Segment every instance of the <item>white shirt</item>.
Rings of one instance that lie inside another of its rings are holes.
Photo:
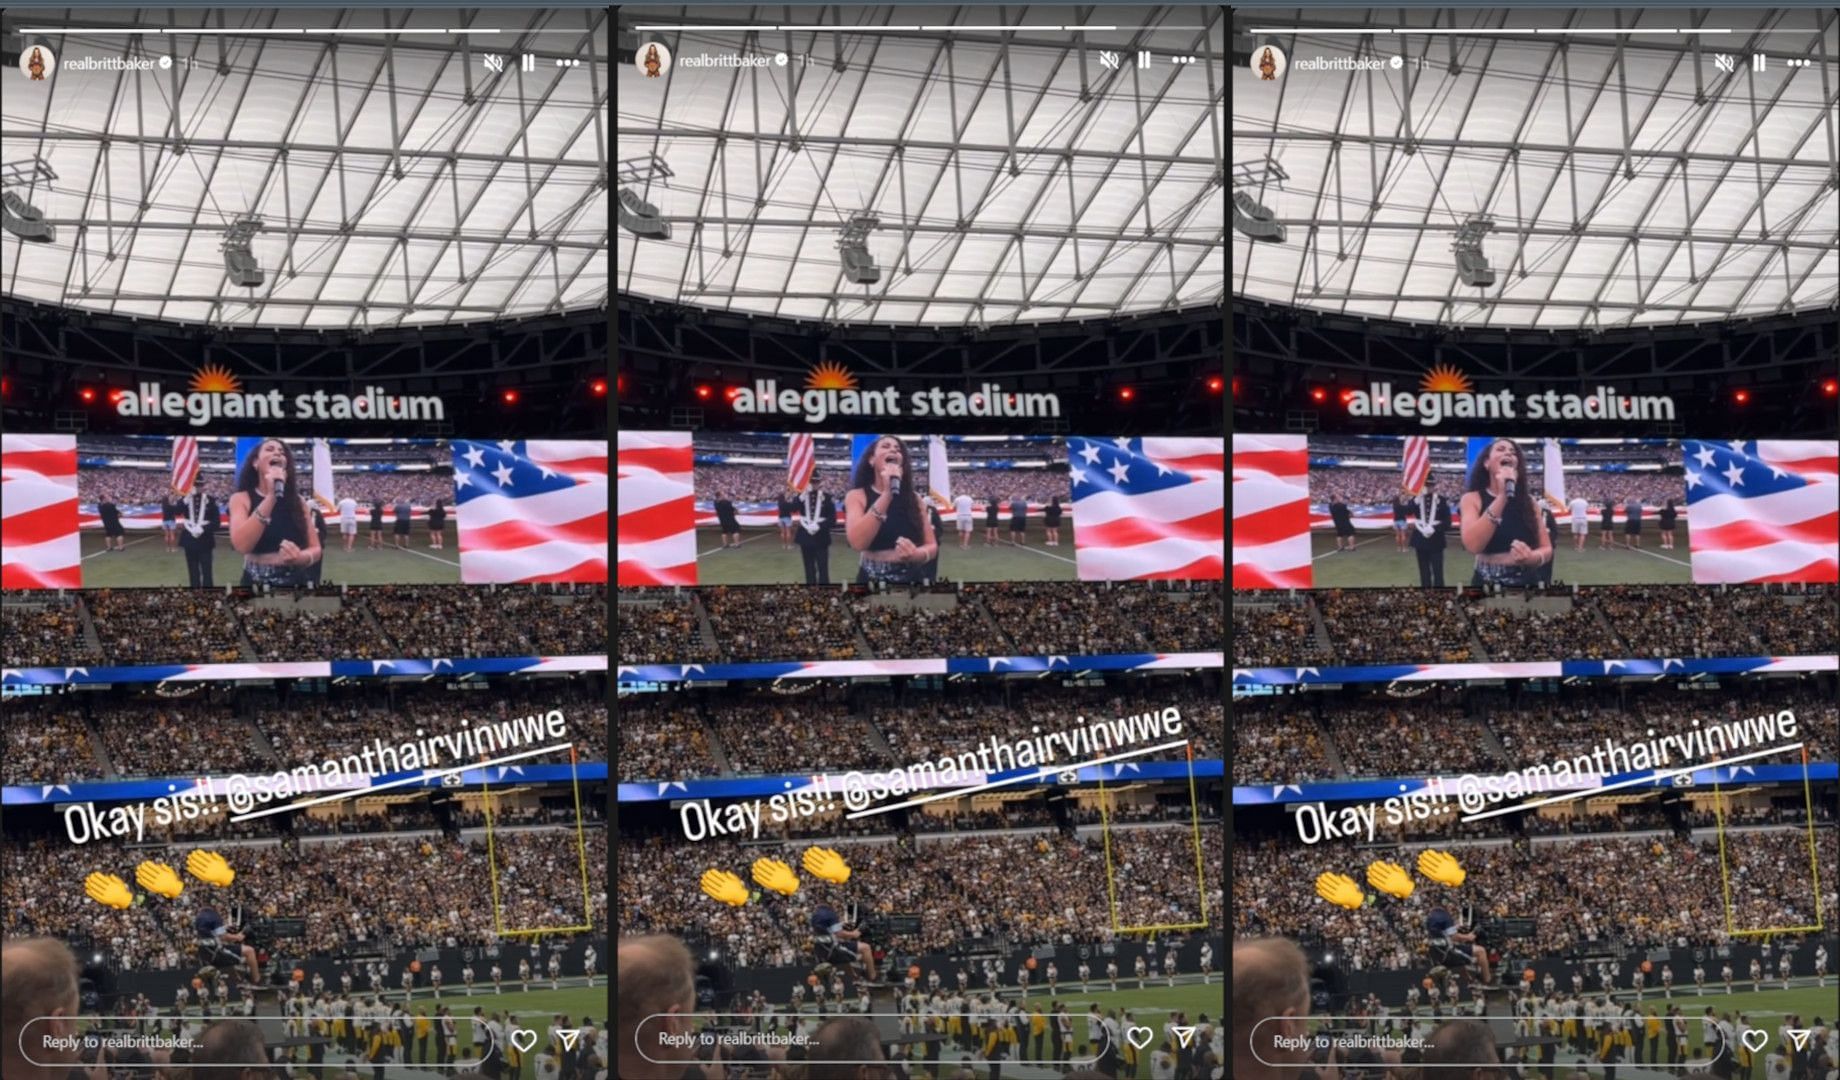
[[[1588,521],[1589,509],[1587,501],[1581,496],[1572,499],[1568,505],[1573,524],[1583,521]]]
[[[969,520],[973,511],[973,499],[967,494],[960,494],[954,498],[955,512],[959,518]]]
[[[357,517],[357,502],[352,498],[348,496],[338,501],[338,510],[341,523],[346,524],[355,524]]]

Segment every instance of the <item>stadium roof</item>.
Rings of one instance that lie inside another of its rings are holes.
[[[466,322],[601,306],[607,289],[607,15],[604,10],[179,10],[79,10],[6,13],[7,51],[44,44],[58,57],[145,58],[155,66],[134,72],[57,70],[43,83],[6,72],[3,118],[7,192],[27,198],[58,230],[53,243],[28,243],[8,232],[0,249],[0,280],[7,295],[118,314],[249,327],[365,328]],[[263,219],[249,246],[266,279],[253,289],[232,283],[221,248],[232,223],[249,215]],[[374,28],[377,33],[283,35],[278,30],[307,27]],[[127,35],[99,29],[164,26],[213,32]],[[465,37],[439,31],[452,27],[502,31]],[[504,57],[501,71],[487,67],[487,54]],[[76,34],[20,32],[74,27]],[[181,62],[158,68],[165,53]]]
[[[713,308],[837,322],[943,325],[994,325],[1165,310],[1219,301],[1225,280],[1223,15],[1212,7],[1000,8],[886,6],[841,10],[855,30],[748,33],[751,49],[768,58],[789,53],[793,63],[739,68],[672,68],[656,82],[628,63],[620,67],[620,186],[655,206],[672,228],[670,240],[642,239],[621,229],[616,264],[621,291]],[[836,24],[838,8],[711,8],[620,9],[622,48],[661,41],[672,54],[732,51],[742,31],[639,29],[662,24],[725,26],[772,24]],[[881,274],[873,285],[846,281],[838,241],[848,219],[866,213],[878,219],[864,243]],[[1066,33],[1069,24],[1104,28]]]
[[[1259,243],[1235,233],[1235,291],[1263,300],[1359,315],[1473,327],[1594,327],[1688,323],[1831,306],[1840,280],[1840,210],[1836,11],[1829,9],[1519,9],[1511,10],[1403,9],[1380,19],[1365,11],[1241,9],[1234,53],[1276,44],[1288,57],[1377,58],[1378,70],[1289,70],[1267,82],[1243,62],[1234,66],[1233,187],[1262,203],[1289,232],[1284,243]],[[1481,214],[1494,220],[1480,247],[1496,274],[1491,287],[1460,285],[1453,248],[1460,225]],[[1347,27],[1438,28],[1440,33],[1352,33]],[[1551,33],[1560,29],[1643,29],[1645,34]],[[1692,35],[1654,32],[1680,26],[1732,32]],[[1460,32],[1480,28],[1546,31],[1493,35]]]

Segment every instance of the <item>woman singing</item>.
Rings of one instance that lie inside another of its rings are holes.
[[[926,566],[938,553],[937,539],[914,486],[910,454],[897,437],[880,436],[856,464],[845,500],[845,533],[850,546],[859,552],[860,562],[857,584],[875,581],[904,584],[920,583]]]
[[[1476,556],[1472,586],[1491,584],[1507,587],[1523,587],[1538,584],[1542,567],[1552,559],[1552,540],[1536,509],[1527,481],[1526,458],[1512,439],[1495,439],[1473,467],[1460,503],[1460,533],[1464,547]]]
[[[309,584],[323,551],[309,519],[307,505],[301,493],[291,450],[279,439],[266,439],[244,462],[237,476],[236,490],[229,498],[231,544],[246,557],[241,584],[289,587]]]

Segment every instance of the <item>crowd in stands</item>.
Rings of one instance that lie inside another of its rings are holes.
[[[695,496],[698,503],[710,503],[719,499],[725,499],[738,505],[753,503],[773,503],[786,495],[788,475],[786,467],[738,465],[695,465],[693,480]],[[848,473],[842,469],[820,468],[814,471],[811,485],[820,491],[834,494],[842,492],[848,485]]]
[[[636,665],[713,662],[719,659],[719,652],[704,640],[697,613],[695,596],[688,590],[637,590],[639,595],[629,598],[627,594],[635,590],[621,589],[618,597],[617,622],[619,661],[620,665]]]
[[[1234,701],[1234,742],[1233,781],[1234,785],[1289,783],[1333,779],[1335,774],[1326,751],[1326,739],[1298,695],[1271,697],[1249,697]]]
[[[407,947],[492,945],[500,926],[574,926],[586,915],[597,928],[607,926],[605,859],[587,858],[589,884],[584,913],[581,855],[575,828],[505,833],[494,838],[499,903],[494,905],[486,845],[482,839],[372,837],[228,847],[221,852],[237,875],[231,888],[208,895],[212,902],[245,903],[252,910],[297,913],[307,921],[306,952],[327,956],[371,943]],[[191,888],[173,902],[155,897],[124,910],[107,908],[86,898],[83,878],[96,867],[116,867],[132,881],[132,866],[146,858],[183,868],[187,846],[127,848],[111,841],[92,840],[88,858],[72,859],[68,842],[7,843],[0,851],[4,903],[0,905],[5,937],[91,935],[126,969],[196,968],[191,920],[207,895]],[[592,834],[588,850],[599,850],[606,840]]]
[[[1447,775],[1486,771],[1497,764],[1474,721],[1462,717],[1456,694],[1428,694],[1404,701],[1382,697],[1353,697],[1321,703],[1320,716],[1341,755],[1344,766],[1352,776]]]
[[[441,472],[416,471],[383,473],[367,472],[339,472],[334,475],[334,494],[340,501],[349,496],[360,504],[359,520],[363,529],[369,528],[369,507],[374,501],[382,500],[386,506],[385,526],[394,525],[394,511],[390,509],[399,498],[406,498],[417,510],[427,510],[437,499],[444,502],[450,512],[448,520],[449,527],[453,526],[454,518],[452,512],[456,499],[454,475],[451,471]]]
[[[1731,884],[1729,908],[1723,895],[1718,840],[1713,836],[1570,839],[1558,842],[1464,847],[1458,855],[1468,878],[1461,896],[1484,896],[1499,913],[1538,913],[1533,955],[1557,955],[1588,941],[1619,941],[1627,948],[1700,947],[1724,944],[1728,927],[1804,926],[1817,924],[1816,911],[1832,911],[1837,893],[1827,875],[1813,882],[1806,830],[1792,828],[1728,835],[1724,859]],[[1312,890],[1293,887],[1324,872],[1350,873],[1348,851],[1344,845],[1303,845],[1277,831],[1266,841],[1241,836],[1234,849],[1234,933],[1247,936],[1322,937],[1360,969],[1426,966],[1419,938],[1402,938],[1388,925],[1421,926],[1431,906],[1461,899],[1447,889],[1428,885],[1384,910],[1370,905],[1353,911],[1321,902]],[[1822,865],[1835,865],[1839,832],[1830,828],[1817,832]]]
[[[4,641],[4,667],[35,667],[79,664],[97,659],[98,655],[84,632],[81,613],[74,594],[48,591],[8,591],[0,594],[0,636]]]
[[[102,764],[94,753],[80,710],[65,697],[9,700],[5,707],[4,741],[5,753],[0,762],[0,781],[4,785],[66,782],[103,777]]]
[[[374,586],[362,590],[364,600],[387,635],[397,644],[396,657],[429,658],[516,656],[533,655],[530,643],[523,637],[520,620],[504,617],[505,605],[520,603],[520,586],[483,587],[460,585],[417,585]],[[567,621],[572,616],[558,608],[527,611],[532,617]]]
[[[416,507],[424,510],[440,498],[451,509],[455,502],[454,478],[452,472],[355,472],[339,471],[334,474],[334,492],[339,500],[349,496],[360,503],[362,521],[368,528],[368,505],[379,498],[388,505],[405,496]],[[163,499],[172,497],[170,471],[165,467],[150,469],[102,467],[79,469],[79,494],[83,504],[94,505],[106,500],[125,508],[136,505],[154,507]],[[220,469],[207,469],[201,473],[203,490],[222,501],[235,489],[233,473]],[[386,525],[394,523],[393,512],[386,515]],[[207,461],[221,460],[208,456]]]
[[[238,662],[244,659],[233,597],[223,592],[156,589],[103,589],[86,594],[85,600],[105,658],[117,665]]]
[[[533,588],[526,586],[501,587],[492,594],[498,618],[511,622],[526,638],[528,654],[546,657],[604,655],[607,645],[608,596],[606,584],[549,584]]]
[[[1236,591],[1234,595],[1232,665],[1238,667],[1293,666],[1330,663],[1331,652],[1318,641],[1307,597],[1258,592]]]
[[[348,659],[387,659],[404,655],[365,614],[355,597],[345,600],[315,598],[306,602],[284,595],[262,601],[260,607],[253,601],[237,605],[237,615],[259,661],[302,661],[336,657]]]
[[[175,701],[147,694],[91,705],[90,717],[115,768],[122,777],[179,777],[268,771],[268,759],[259,751],[250,725],[236,717],[229,699],[206,698],[203,694]]]
[[[729,661],[854,659],[857,655],[854,626],[846,603],[838,593],[801,587],[772,589],[717,587],[703,590],[701,600]]]
[[[727,753],[729,763],[737,774],[809,774],[824,770],[869,766],[884,767],[893,764],[871,739],[869,730],[862,720],[847,713],[842,692],[827,688],[787,697],[769,692],[726,696],[705,702],[710,722]]]
[[[929,603],[903,601],[900,594],[852,597],[849,605],[862,632],[877,656],[888,658],[914,658],[952,656],[1004,656],[1010,649],[994,626],[972,604],[946,592],[928,595]],[[950,603],[942,605],[937,602],[942,598]]]
[[[1566,472],[1565,481],[1567,499],[1582,497],[1592,506],[1592,531],[1597,530],[1602,504],[1608,499],[1620,509],[1630,496],[1638,497],[1647,508],[1658,509],[1671,497],[1680,508],[1687,504],[1682,476],[1648,472]],[[1310,502],[1321,506],[1336,501],[1355,507],[1382,507],[1390,517],[1390,505],[1401,496],[1401,474],[1397,466],[1385,469],[1321,468],[1309,470]],[[1439,468],[1434,474],[1437,491],[1454,501],[1465,488],[1466,475]],[[1529,484],[1537,493],[1544,490],[1543,474],[1536,470],[1529,476]]]
[[[1727,655],[1756,656],[1760,650],[1748,627],[1756,613],[1782,601],[1756,590],[1724,590],[1692,585],[1620,585],[1590,589],[1589,594],[1627,647],[1626,656],[1636,658],[1703,657]]]
[[[965,594],[981,601],[1013,644],[1013,652],[1019,655],[1061,655],[1194,651],[1218,651],[1224,636],[1224,597],[1217,584],[1197,583],[1190,589],[1183,583],[1116,583],[1109,586],[1089,582],[1034,582],[966,585]]]
[[[1469,625],[1463,616],[1463,603],[1454,592],[1380,589],[1340,589],[1317,592],[1315,599],[1330,633],[1339,661],[1346,666],[1412,662],[1465,662],[1473,659]]]
[[[849,896],[872,896],[883,909],[920,913],[922,930],[918,936],[891,938],[886,947],[902,952],[956,947],[965,936],[1004,933],[1016,944],[1106,941],[1113,925],[1107,881],[1117,886],[1118,918],[1125,924],[1149,925],[1200,921],[1204,888],[1208,922],[1219,925],[1224,829],[1204,826],[1204,866],[1198,882],[1191,828],[1175,825],[1112,833],[1112,875],[1107,874],[1103,839],[1095,832],[1072,838],[1052,832],[994,835],[948,835],[883,843],[850,844],[845,851],[851,870]],[[757,858],[771,855],[798,866],[805,843],[789,843],[782,850],[715,839],[690,844],[660,839],[622,842],[619,855],[620,933],[706,931],[712,940],[724,943],[737,966],[791,960],[810,935],[797,911],[814,900],[842,901],[846,897],[822,883],[805,888],[790,903],[770,894],[763,903],[736,908],[709,903],[697,887],[701,875],[709,866],[744,868]]]
[[[1565,659],[1607,659],[1628,658],[1627,650],[1586,601],[1571,603],[1561,611],[1537,608],[1523,600],[1519,603],[1477,600],[1465,604],[1465,611],[1492,662],[1552,660],[1562,651]]]
[[[626,694],[618,702],[621,753],[620,768],[621,780],[659,780],[716,775],[718,770],[709,745],[708,735],[698,714],[695,694]]]

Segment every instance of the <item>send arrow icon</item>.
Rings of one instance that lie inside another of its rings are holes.
[[[560,1039],[565,1051],[572,1051],[580,1033],[580,1029],[556,1029],[556,1033]]]
[[[1193,1042],[1197,1026],[1179,1026],[1171,1025],[1171,1031],[1176,1037],[1180,1048],[1189,1048]]]
[[[1812,1029],[1785,1029],[1787,1034],[1795,1050],[1800,1051],[1806,1049]]]

